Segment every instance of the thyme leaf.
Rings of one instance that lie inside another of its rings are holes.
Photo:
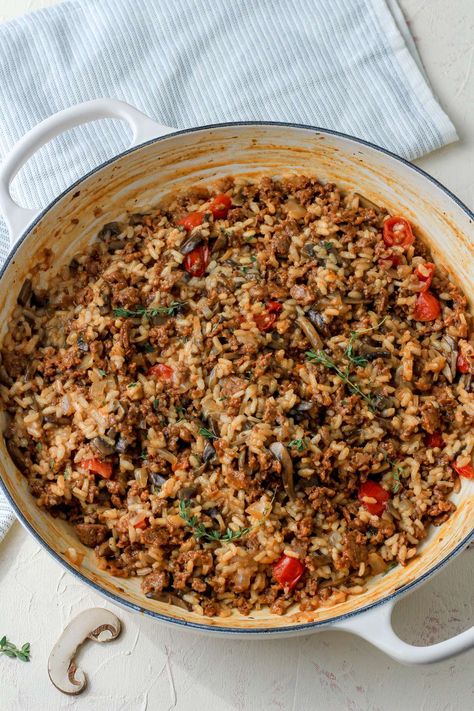
[[[212,431],[206,428],[202,427],[201,427],[199,431],[199,434],[204,437],[211,440],[213,439],[217,439],[217,435]]]
[[[320,350],[316,351],[307,351],[305,354],[309,361],[318,363],[323,365],[329,369],[333,370],[344,383],[348,386],[352,393],[359,395],[363,399],[372,407],[372,395],[369,395],[363,392],[357,383],[350,378],[348,370],[342,371],[324,351]]]
[[[142,306],[137,306],[137,308],[133,310],[124,308],[117,308],[113,309],[114,316],[128,318],[137,318],[141,317],[152,318],[159,315],[176,316],[182,309],[186,303],[182,301],[176,301],[171,303],[169,307],[162,307],[146,308]]]
[[[13,658],[17,658],[22,661],[26,662],[30,661],[30,643],[25,643],[21,648],[15,647],[17,646],[7,640],[6,636],[3,636],[0,640],[0,655],[2,654],[8,657]]]
[[[298,438],[300,439],[295,439],[290,441],[287,446],[295,448],[298,452],[301,452],[307,449],[307,443],[306,438]]]
[[[223,541],[228,542],[239,539],[251,531],[251,527],[241,527],[235,531],[228,527],[225,533],[222,534],[220,530],[216,529],[207,529],[197,516],[190,513],[190,500],[181,500],[179,504],[179,514],[188,527],[192,529],[194,537],[198,540],[204,539],[210,541]]]

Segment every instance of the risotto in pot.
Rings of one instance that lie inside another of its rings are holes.
[[[39,506],[73,525],[80,543],[95,549],[98,567],[120,577],[140,576],[143,594],[209,616],[230,614],[234,607],[244,616],[263,606],[280,615],[295,603],[302,611],[335,604],[363,591],[369,578],[409,564],[431,525],[442,525],[456,508],[450,497],[474,472],[471,458],[474,447],[473,342],[466,297],[432,256],[413,226],[402,215],[391,216],[356,193],[342,194],[337,187],[303,175],[279,179],[223,179],[211,190],[199,186],[171,198],[155,209],[104,225],[94,242],[49,280],[50,254],[32,270],[21,291],[1,348],[0,395],[9,420],[4,434],[10,455],[25,477]]]

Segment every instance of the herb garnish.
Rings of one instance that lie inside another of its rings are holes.
[[[384,459],[392,468],[392,477],[394,481],[392,488],[392,493],[397,494],[401,487],[400,476],[404,471],[400,465],[393,461],[384,453]]]
[[[367,358],[361,355],[359,356],[354,355],[354,351],[353,350],[355,341],[362,335],[367,333],[373,330],[376,330],[382,326],[385,321],[387,317],[386,315],[379,323],[372,327],[358,331],[351,332],[349,343],[344,353],[344,354],[353,365],[357,366],[361,366],[365,365],[369,362]]]
[[[306,438],[299,438],[293,440],[289,442],[287,446],[295,448],[298,452],[301,452],[307,449],[307,443]]]
[[[199,431],[199,434],[204,437],[211,440],[213,439],[217,439],[218,438],[216,434],[212,431],[206,428],[202,427],[201,427]]]
[[[141,317],[152,318],[159,315],[176,316],[182,309],[186,302],[179,301],[175,301],[167,307],[162,307],[146,308],[142,306],[138,306],[135,310],[120,308],[113,309],[114,316],[121,317],[127,317],[136,318]]]
[[[197,516],[190,513],[190,500],[181,500],[179,504],[179,512],[180,516],[184,521],[188,527],[192,529],[194,537],[198,540],[205,539],[209,541],[223,541],[227,542],[239,539],[251,531],[251,527],[240,527],[237,531],[233,531],[229,526],[223,535],[218,529],[207,529],[202,522],[200,522]]]
[[[144,351],[147,353],[151,353],[155,352],[155,348],[151,345],[152,344],[146,343],[144,347]]]
[[[387,569],[383,572],[383,576],[384,576],[388,573],[394,568],[397,567],[398,563],[399,562],[393,561],[388,564]]]
[[[128,388],[135,387],[138,385],[138,381],[134,381],[136,382],[132,382],[127,385]]]
[[[105,377],[107,375],[106,371],[105,371],[102,369],[98,368],[98,373],[103,377]]]
[[[323,244],[324,248],[328,251],[331,251],[333,247],[333,243],[328,241],[325,241]]]
[[[350,378],[348,368],[343,371],[339,368],[329,356],[321,350],[315,351],[307,351],[305,354],[308,360],[321,364],[328,368],[333,370],[338,376],[349,388],[351,392],[358,395],[368,403],[371,408],[372,404],[372,396],[365,393],[360,389],[359,385]]]
[[[153,401],[153,408],[156,412],[158,410],[159,406],[159,401],[156,397]]]
[[[3,654],[11,658],[16,658],[22,661],[26,662],[30,661],[30,643],[26,643],[20,648],[18,648],[12,643],[7,640],[5,635],[0,641],[0,654]]]
[[[145,460],[149,459],[148,458],[148,453],[146,449],[143,449],[140,455],[140,459]]]

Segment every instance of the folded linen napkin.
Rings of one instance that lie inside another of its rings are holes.
[[[458,138],[452,124],[435,99],[424,75],[411,35],[395,0],[182,0],[72,0],[0,25],[0,159],[27,130],[49,115],[73,103],[108,95],[126,100],[166,125],[181,128],[195,125],[238,120],[273,120],[303,123],[336,129],[378,143],[411,160]],[[45,204],[75,179],[126,146],[126,132],[120,121],[77,128],[47,145],[27,165],[15,182],[15,194],[20,203],[32,206]],[[4,260],[10,248],[5,224],[0,221],[0,261]],[[13,518],[6,504],[0,501],[0,536]]]

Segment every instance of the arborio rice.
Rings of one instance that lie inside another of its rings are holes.
[[[144,594],[212,617],[267,606],[280,615],[296,602],[303,611],[338,603],[363,590],[368,578],[410,563],[431,524],[441,525],[456,508],[449,497],[473,471],[473,348],[465,297],[440,265],[432,265],[429,250],[402,217],[392,217],[356,194],[342,195],[334,185],[299,176],[280,180],[223,179],[212,191],[197,186],[146,214],[130,215],[127,222],[106,224],[89,250],[78,255],[44,288],[48,254],[23,285],[1,352],[1,397],[10,420],[5,436],[12,459],[25,475],[39,506],[72,523],[82,544],[95,548],[99,567],[121,577],[141,576]]]

